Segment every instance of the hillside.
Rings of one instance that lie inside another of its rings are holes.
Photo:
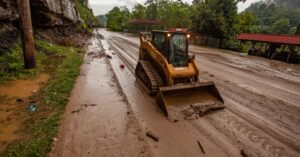
[[[300,1],[298,0],[274,0],[274,3],[280,6],[284,6],[290,9],[299,9],[300,7]]]
[[[296,28],[300,21],[300,1],[290,0],[277,0],[269,1],[265,0],[260,2],[254,3],[248,8],[244,11],[247,12],[251,12],[254,16],[255,17],[254,21],[254,25],[258,26],[260,32],[268,33],[287,34],[287,33],[292,34],[295,32]]]
[[[105,27],[106,27],[107,23],[107,16],[105,15],[99,15],[95,17],[97,18],[96,19],[99,21],[100,25],[100,26]]]

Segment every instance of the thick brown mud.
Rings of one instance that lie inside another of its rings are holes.
[[[231,156],[239,156],[239,150],[235,148],[225,140],[221,142],[210,138],[215,132],[206,126],[205,130],[210,130],[210,135],[208,136],[194,127],[193,125],[184,121],[179,121],[175,122],[165,117],[159,109],[155,102],[155,99],[150,97],[140,88],[133,75],[133,70],[135,65],[132,65],[130,60],[125,59],[131,55],[126,56],[122,56],[127,53],[137,54],[136,50],[126,47],[128,45],[123,45],[120,43],[115,43],[109,39],[111,33],[101,30],[100,32],[108,42],[105,47],[109,50],[108,53],[117,53],[110,61],[121,87],[125,94],[134,112],[137,116],[143,127],[153,133],[159,138],[159,142],[156,142],[149,138],[147,138],[147,142],[149,143],[154,154],[153,156],[170,156],[174,157],[189,156],[214,156],[218,157]],[[204,148],[206,154],[202,153],[199,147],[198,140],[201,141],[201,144]],[[118,65],[125,64],[126,68],[121,70]],[[116,48],[118,45],[123,47]]]
[[[181,130],[182,134],[177,136],[172,140],[168,138],[177,133],[178,130],[174,130],[168,124],[164,122],[159,109],[156,105],[154,100],[149,98],[145,93],[143,99],[140,93],[143,92],[134,81],[133,70],[137,61],[139,41],[138,38],[109,32],[102,30],[101,32],[109,42],[112,50],[118,52],[121,62],[126,64],[129,70],[127,75],[121,73],[116,70],[117,75],[122,87],[135,110],[139,114],[139,118],[144,120],[144,125],[157,132],[169,141],[180,139],[182,144],[172,145],[175,149],[180,145],[183,150],[175,150],[166,146],[164,140],[160,143],[155,154],[158,156],[167,156],[172,153],[162,151],[169,149],[180,154],[185,150],[191,150],[185,147],[188,143],[192,147],[193,145],[189,139],[199,137],[206,138],[216,144],[223,150],[229,150],[229,156],[240,156],[240,154],[234,154],[235,150],[241,150],[249,156],[299,156],[300,152],[299,148],[300,128],[299,113],[300,73],[300,66],[272,60],[257,57],[241,55],[228,51],[206,48],[192,45],[190,49],[192,53],[196,54],[196,60],[201,72],[200,80],[211,80],[215,82],[221,94],[225,101],[225,109],[204,116],[187,122],[183,121],[176,123],[185,125],[185,130]],[[196,156],[192,149],[189,156]],[[157,127],[153,127],[153,123],[157,123]],[[177,137],[184,136],[185,138]]]
[[[84,63],[81,68],[81,74],[77,80],[66,108],[58,136],[53,144],[52,151],[47,155],[55,157],[58,156],[63,157],[76,156],[99,156],[104,157],[119,156],[130,157],[153,156],[146,141],[146,135],[127,101],[122,90],[121,90],[108,61],[114,56],[111,54],[106,54],[100,41],[100,36],[96,35],[91,39],[89,41],[89,45],[84,59]]]
[[[168,113],[168,118],[173,121],[184,120],[189,120],[196,119],[202,116],[211,111],[212,111],[225,108],[224,107],[223,102],[222,102],[215,97],[211,94],[202,90],[201,91],[197,90],[191,91],[183,93],[179,93],[168,95],[163,95],[165,101],[165,105],[167,109]]]
[[[29,103],[36,103],[33,97],[39,90],[48,80],[50,76],[45,73],[43,73],[32,79],[20,80],[12,81],[7,84],[0,85],[0,98],[1,96],[0,105],[0,154],[6,149],[8,145],[18,140],[22,139],[27,138],[24,132],[26,125],[27,120],[30,118],[30,114],[27,110]]]

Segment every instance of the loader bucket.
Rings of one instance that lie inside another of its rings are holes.
[[[194,115],[201,116],[211,111],[225,108],[224,107],[224,102],[217,89],[213,82],[196,82],[194,83],[184,84],[172,86],[162,87],[159,88],[156,99],[158,105],[167,117],[175,117],[179,114],[183,114],[183,116],[188,117]]]

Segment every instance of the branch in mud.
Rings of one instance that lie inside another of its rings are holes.
[[[145,134],[152,139],[157,142],[159,141],[159,137],[158,137],[151,132],[149,131]]]

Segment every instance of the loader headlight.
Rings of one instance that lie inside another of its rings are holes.
[[[187,34],[187,38],[190,38],[190,34]]]
[[[169,33],[168,32],[167,37],[171,37],[171,34]]]

